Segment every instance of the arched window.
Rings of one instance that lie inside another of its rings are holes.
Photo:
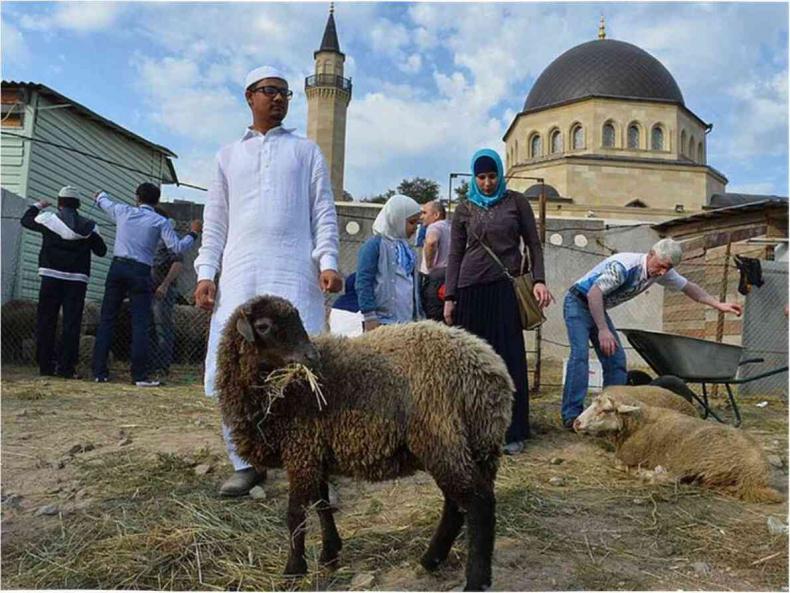
[[[703,143],[700,141],[698,145],[697,157],[697,161],[700,163],[704,163]]]
[[[632,149],[636,149],[640,148],[640,130],[637,124],[631,123],[628,128],[628,148]]]
[[[604,147],[611,148],[615,146],[615,130],[614,126],[610,121],[604,124],[602,131],[602,143]]]
[[[534,134],[530,140],[530,158],[536,158],[541,156],[542,150],[542,146],[541,139],[539,134]]]
[[[664,135],[663,130],[659,124],[653,127],[651,134],[651,146],[652,150],[664,150]]]
[[[584,148],[584,131],[581,125],[578,124],[572,128],[571,136],[572,138],[572,146],[574,150]]]
[[[681,133],[680,144],[680,154],[684,156],[687,152],[687,138],[685,130],[684,129]]]
[[[552,154],[562,152],[562,136],[560,130],[554,130],[550,136],[550,145]]]
[[[514,141],[514,145],[513,156],[512,161],[514,164],[518,162],[519,155],[518,148],[518,141],[516,140]]]
[[[689,159],[693,161],[695,156],[695,149],[696,145],[695,140],[693,135],[691,135],[689,139],[688,146],[688,155]]]

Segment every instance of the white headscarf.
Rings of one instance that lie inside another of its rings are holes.
[[[389,239],[395,240],[399,239],[404,240],[408,238],[406,235],[406,220],[416,214],[420,214],[420,205],[413,199],[407,196],[400,194],[396,194],[391,196],[377,216],[373,224],[373,231],[374,235],[380,235]]]

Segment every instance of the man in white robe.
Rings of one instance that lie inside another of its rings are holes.
[[[208,396],[215,397],[217,347],[227,319],[238,306],[256,295],[273,294],[287,299],[296,305],[308,334],[319,334],[324,326],[324,292],[339,292],[343,282],[337,271],[338,239],[337,219],[328,169],[318,146],[312,141],[295,135],[281,124],[287,113],[291,92],[283,75],[271,67],[264,66],[250,72],[245,82],[245,96],[254,120],[240,139],[222,148],[217,155],[217,170],[205,202],[203,240],[195,264],[198,280],[195,296],[196,306],[212,312],[205,368],[204,388]],[[236,454],[228,429],[223,424],[223,434],[235,472],[221,487],[220,495],[240,497],[265,478]],[[219,287],[215,283],[215,276],[219,273]]]

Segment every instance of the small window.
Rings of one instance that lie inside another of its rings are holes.
[[[603,125],[602,133],[603,147],[613,148],[615,145],[615,131],[614,127],[611,123],[607,123]]]
[[[562,136],[560,130],[554,130],[551,135],[551,153],[553,154],[562,152]]]
[[[637,198],[632,200],[625,204],[625,207],[634,208],[648,208],[647,204],[640,199]]]
[[[684,129],[681,133],[680,144],[680,154],[684,156],[687,152],[687,138],[685,130]]]
[[[697,161],[700,163],[704,163],[704,156],[703,145],[701,141],[700,141],[698,145],[697,156]]]
[[[640,132],[639,127],[635,124],[631,124],[628,129],[628,149],[636,149],[640,148]]]
[[[651,134],[651,146],[652,150],[664,150],[664,138],[663,129],[658,125],[653,127]]]
[[[573,128],[572,133],[572,143],[573,149],[584,149],[584,131],[582,125],[578,125]]]
[[[531,137],[530,144],[530,157],[535,158],[540,157],[542,152],[542,145],[540,135],[536,134]]]
[[[518,150],[518,142],[519,141],[515,140],[514,145],[513,158],[513,162],[514,164],[518,162],[519,153]]]
[[[688,147],[688,155],[689,159],[693,161],[694,160],[695,152],[695,146],[696,146],[694,137],[692,135],[689,140]]]

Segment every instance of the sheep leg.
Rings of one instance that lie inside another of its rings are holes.
[[[491,564],[494,545],[495,527],[495,498],[492,486],[482,487],[468,497],[469,502],[467,514],[467,529],[468,551],[466,570],[466,591],[480,591],[488,589],[491,585]]]
[[[321,497],[317,505],[317,511],[320,522],[322,534],[322,550],[319,559],[320,563],[331,568],[336,568],[338,561],[338,555],[342,547],[342,542],[337,530],[329,500],[328,483],[326,479],[322,479],[320,487],[320,493]]]
[[[457,504],[445,494],[442,517],[426,552],[422,557],[420,562],[425,569],[429,571],[434,571],[447,557],[451,548],[463,525],[464,517]]]
[[[289,554],[284,573],[287,576],[303,576],[307,571],[307,565],[305,557],[306,507],[310,504],[311,498],[310,493],[312,489],[309,481],[300,480],[293,474],[289,472],[289,496],[287,516],[287,524],[290,536],[290,543]]]

